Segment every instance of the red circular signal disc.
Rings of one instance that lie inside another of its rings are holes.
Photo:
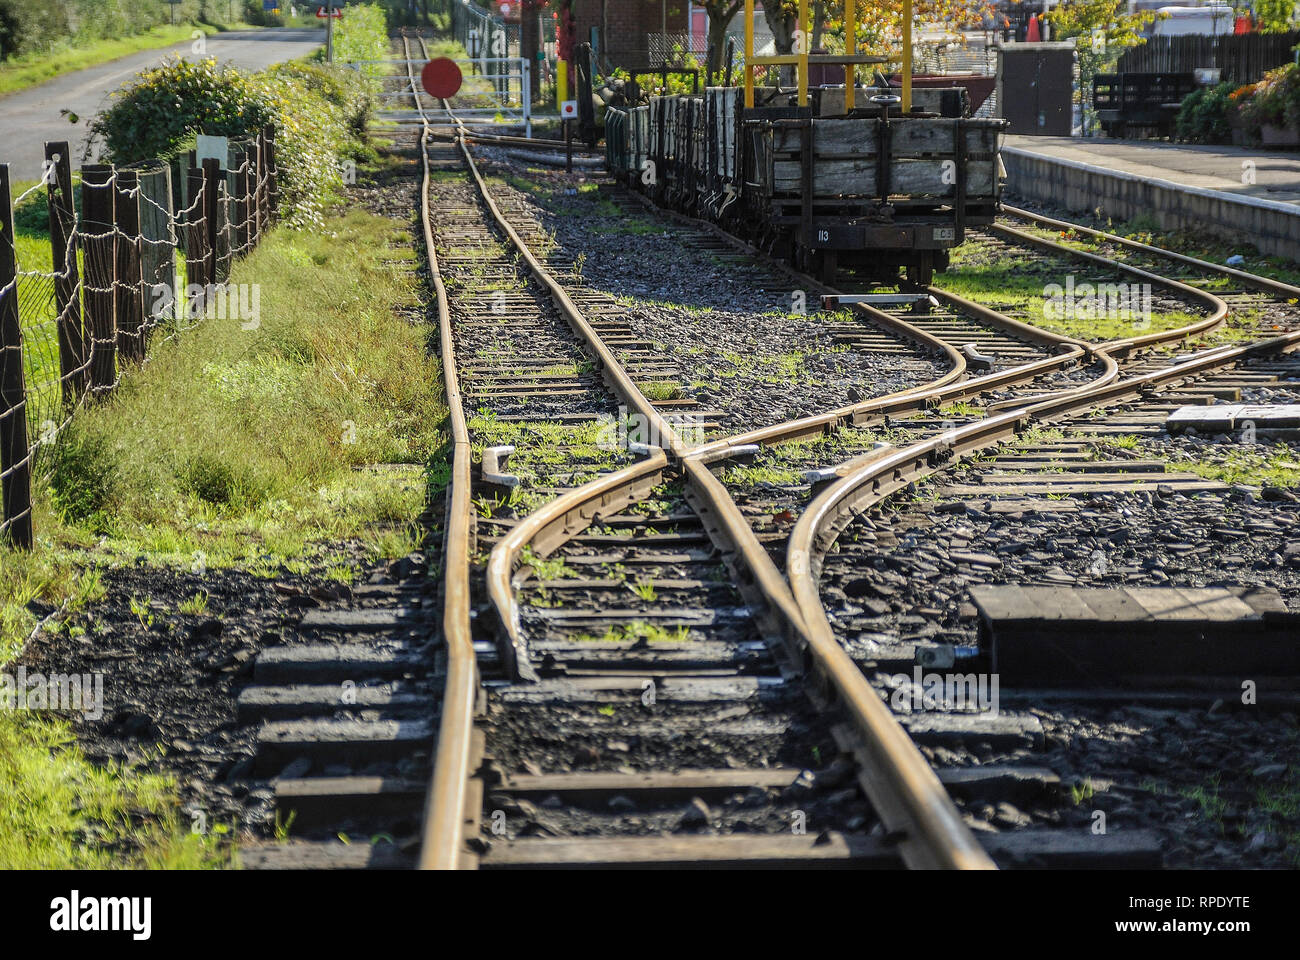
[[[430,96],[437,98],[449,98],[457,93],[462,83],[462,73],[456,63],[449,58],[441,57],[429,61],[422,70],[421,77],[423,87]]]

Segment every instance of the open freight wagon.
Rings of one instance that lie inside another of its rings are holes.
[[[903,47],[902,87],[830,85],[808,88],[808,64],[839,64],[851,78],[860,64],[887,62],[889,58],[856,55],[851,33],[846,54],[755,57],[748,47],[743,87],[707,87],[702,94],[651,97],[623,108],[611,108],[606,115],[606,148],[609,170],[662,205],[715,222],[732,233],[830,282],[840,269],[851,269],[858,277],[892,284],[903,270],[911,283],[927,285],[936,270],[947,269],[949,249],[963,242],[967,227],[991,224],[1000,198],[1002,175],[998,140],[1007,123],[1000,119],[970,118],[968,91],[962,86],[911,88],[909,46]],[[754,67],[777,63],[797,66],[798,85],[793,89],[753,87]]]
[[[963,242],[966,227],[992,223],[1001,187],[998,141],[1005,122],[919,109],[903,116],[891,105],[874,104],[846,113],[818,112],[817,106],[741,106],[742,88],[708,88],[702,96],[652,97],[647,105],[609,111],[605,119],[608,167],[660,204],[707,219],[829,281],[841,266],[892,283],[902,267],[912,282],[927,285],[936,269],[946,269],[948,249]],[[944,94],[965,95],[963,88],[917,90],[918,100],[943,109]],[[952,103],[965,103],[964,95],[945,98]],[[865,100],[874,94],[870,87],[859,90]]]

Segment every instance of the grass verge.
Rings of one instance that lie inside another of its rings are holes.
[[[18,653],[42,611],[82,607],[103,593],[97,570],[115,564],[239,566],[257,574],[328,569],[349,577],[351,557],[335,548],[360,539],[376,557],[406,554],[430,486],[428,465],[445,441],[441,378],[419,307],[409,234],[392,220],[355,210],[330,216],[312,233],[276,229],[254,253],[236,264],[231,283],[259,285],[257,321],[209,318],[194,329],[155,339],[147,366],[127,371],[112,398],[80,411],[70,428],[38,460],[36,498],[37,549],[28,554],[0,547],[0,669]],[[228,865],[231,856],[217,835],[193,836],[179,823],[171,779],[140,770],[95,767],[82,756],[65,721],[0,706],[0,867],[191,867]]]
[[[98,41],[82,46],[57,46],[54,52],[22,57],[0,64],[0,97],[39,85],[59,76],[118,59],[141,51],[164,48],[190,40],[195,29],[210,34],[236,29],[259,29],[249,24],[230,24],[216,25],[191,23],[159,26],[132,37]]]

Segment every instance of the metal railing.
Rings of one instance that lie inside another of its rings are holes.
[[[453,37],[469,54],[473,72],[502,81],[507,70],[502,65],[519,56],[521,48],[520,25],[507,23],[467,0],[455,0],[452,5],[452,21]]]
[[[458,115],[470,121],[521,124],[527,136],[531,136],[532,81],[530,63],[520,57],[502,57],[453,60],[461,69],[464,81],[459,92],[449,99]],[[410,104],[411,92],[407,78],[408,69],[417,74],[427,61],[412,59],[346,61],[342,65],[360,71],[367,66],[380,65],[392,68],[392,72],[380,78],[381,86],[376,113],[381,118],[398,122],[426,122]],[[452,121],[430,117],[426,121],[433,126],[450,126]],[[476,68],[488,67],[491,73],[475,73]],[[428,96],[421,90],[420,97]]]

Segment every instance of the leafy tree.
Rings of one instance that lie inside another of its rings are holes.
[[[851,0],[856,3],[856,35],[860,52],[884,53],[896,49],[901,40],[903,0]],[[913,18],[916,23],[942,23],[949,30],[956,31],[979,24],[995,10],[995,0],[913,0]],[[835,37],[835,46],[843,50],[844,26],[844,4],[830,0],[814,0],[810,5],[810,49],[820,44],[824,37]],[[792,0],[774,0],[763,5],[764,15],[773,34],[778,53],[792,53],[797,26],[798,4]]]
[[[1258,20],[1261,33],[1280,33],[1291,30],[1295,7],[1295,0],[1254,0],[1253,7],[1255,15]]]
[[[1153,11],[1126,12],[1127,0],[1062,0],[1061,4],[1043,16],[1050,24],[1053,40],[1075,39],[1080,75],[1078,95],[1083,106],[1085,127],[1090,130],[1096,121],[1091,99],[1092,80],[1095,76],[1113,66],[1124,49],[1145,43],[1142,29],[1156,18]]]

